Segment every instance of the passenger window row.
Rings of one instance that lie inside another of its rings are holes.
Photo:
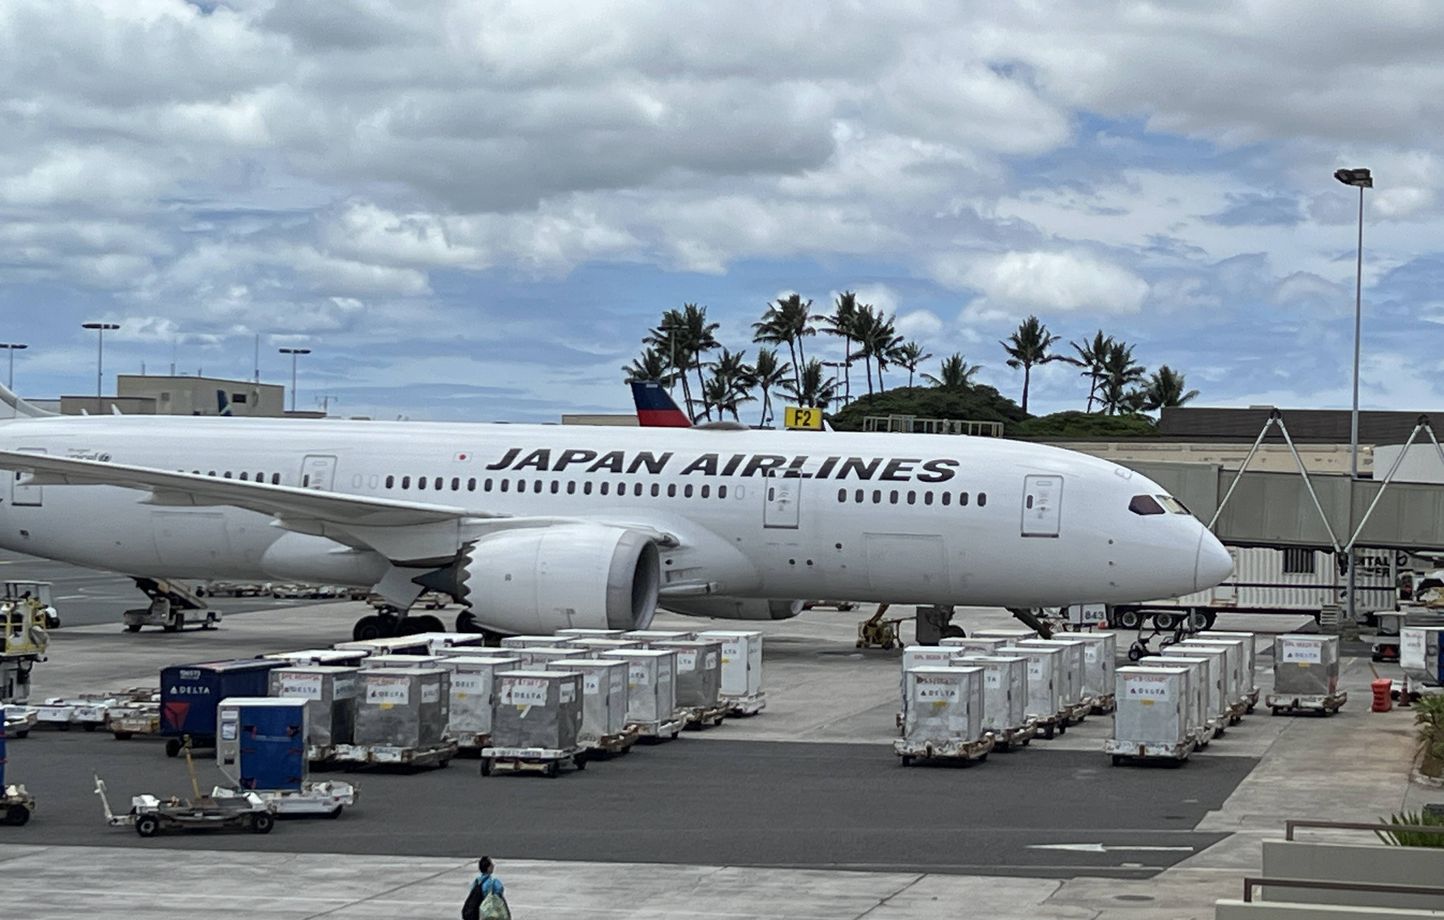
[[[242,481],[251,481],[259,483],[267,483],[277,485],[281,485],[281,473],[271,473],[243,471],[236,472],[228,470],[222,471],[211,470],[205,471],[194,469],[189,472],[193,475],[203,475],[214,478],[235,479]],[[187,471],[177,470],[183,473]]]
[[[865,489],[855,489],[851,493],[845,488],[839,488],[837,495],[837,502],[863,504],[869,501],[874,504],[894,504],[905,503],[909,505],[921,504],[925,506],[932,506],[936,503],[945,506],[952,506],[955,493],[909,490],[888,490],[874,489],[870,491]],[[958,508],[970,505],[970,492],[958,492],[955,497]],[[987,494],[979,491],[976,495],[976,506],[985,507],[987,503]]]
[[[387,475],[383,484],[387,490],[448,491],[486,492],[549,494],[621,496],[630,494],[636,498],[648,494],[653,497],[683,498],[690,499],[694,497],[726,499],[728,495],[728,488],[725,484],[714,487],[710,484],[696,485],[671,483],[664,487],[658,483],[594,481],[531,480],[520,478],[514,480],[506,478],[493,479],[429,477],[419,477]]]

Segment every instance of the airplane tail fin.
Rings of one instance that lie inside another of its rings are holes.
[[[640,425],[644,427],[674,427],[685,428],[692,427],[692,423],[685,413],[680,409],[667,391],[657,380],[635,380],[630,383]]]
[[[218,405],[218,415],[224,417],[231,417],[233,414],[230,403],[225,391],[222,389],[216,389],[216,394]]]
[[[34,406],[22,399],[4,385],[0,385],[0,420],[8,420],[20,418],[39,418],[53,416],[57,414]]]

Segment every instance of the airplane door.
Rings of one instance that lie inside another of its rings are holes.
[[[19,471],[12,473],[12,505],[38,507],[42,505],[43,493],[43,486],[22,484],[22,480],[28,480],[32,474]],[[39,454],[45,454],[46,450],[35,448],[20,448],[17,452]]]
[[[329,491],[333,489],[336,461],[336,457],[332,455],[307,455],[303,460],[301,480],[301,487],[319,491]]]
[[[800,514],[800,487],[802,480],[795,476],[778,476],[770,473],[765,482],[764,495],[764,528],[799,528]]]
[[[1021,532],[1023,537],[1058,537],[1060,532],[1061,506],[1061,495],[1063,487],[1063,477],[1055,475],[1026,475],[1025,480]]]

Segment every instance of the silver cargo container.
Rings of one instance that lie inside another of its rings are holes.
[[[1000,656],[1023,657],[1027,663],[1026,669],[1027,685],[1026,714],[1042,722],[1054,720],[1061,709],[1061,695],[1058,688],[1061,664],[1058,651],[1016,646],[1002,646],[995,653]]]
[[[1218,734],[1229,724],[1231,706],[1228,689],[1226,650],[1215,647],[1199,646],[1184,648],[1181,643],[1164,647],[1161,652],[1162,657],[1203,658],[1209,661],[1204,713]]]
[[[1062,697],[1067,707],[1077,707],[1088,699],[1084,689],[1085,675],[1085,643],[1075,639],[1055,638],[1049,639],[1023,640],[1016,644],[1023,647],[1057,648],[1063,651],[1063,688]]]
[[[615,638],[575,638],[570,641],[567,648],[579,649],[585,651],[588,656],[594,656],[604,651],[613,650],[642,649],[645,645],[640,641]]]
[[[449,673],[440,669],[388,669],[361,670],[358,675],[358,701],[354,743],[359,746],[372,745],[419,749],[441,745],[447,728],[449,709]]]
[[[625,731],[627,722],[628,678],[629,662],[603,659],[572,659],[548,664],[546,670],[572,671],[582,675],[582,720],[578,735],[578,743],[585,747],[598,747],[606,739],[616,738]]]
[[[437,667],[449,672],[449,708],[447,736],[459,742],[462,747],[477,747],[484,736],[491,732],[495,700],[496,674],[503,671],[518,670],[521,661],[513,656],[483,656],[484,649],[472,649],[476,654],[469,656],[451,655],[441,658]]]
[[[434,632],[417,634],[411,638],[426,640],[427,653],[434,655],[442,649],[469,648],[480,653],[485,649],[485,637],[478,633]]]
[[[368,656],[368,652],[356,650],[317,649],[305,649],[291,652],[275,653],[261,656],[266,659],[286,661],[296,666],[314,666],[355,667]]]
[[[657,649],[669,649],[677,652],[676,702],[679,707],[694,710],[709,711],[716,710],[720,704],[722,643],[717,640],[691,640],[691,641],[657,642],[652,646]]]
[[[691,631],[655,630],[631,630],[623,633],[622,638],[639,641],[649,648],[654,642],[675,641],[688,641],[696,638],[696,633]]]
[[[390,654],[379,656],[371,656],[363,660],[360,664],[361,669],[395,668],[431,668],[436,666],[440,660],[440,656],[413,654]]]
[[[723,698],[748,698],[757,696],[763,692],[763,635],[760,631],[737,630],[709,630],[698,633],[698,638],[722,641],[722,677],[721,694]]]
[[[983,735],[983,668],[951,666],[940,667],[925,666],[908,670],[905,680],[907,699],[901,737],[913,747],[929,747],[943,749],[980,740]]]
[[[938,645],[953,650],[955,654],[971,653],[981,655],[994,655],[999,647],[1010,644],[1010,640],[1001,638],[974,637],[945,637],[939,640]]]
[[[1244,659],[1242,666],[1245,690],[1250,694],[1253,702],[1257,701],[1258,688],[1257,677],[1257,635],[1250,632],[1240,632],[1207,630],[1199,634],[1196,638],[1205,639],[1221,638],[1228,639],[1238,639],[1243,641]]]
[[[675,719],[677,708],[675,692],[676,670],[676,652],[669,650],[642,649],[603,652],[599,657],[605,660],[617,659],[629,662],[627,718],[628,723],[647,725],[670,722]]]
[[[1237,639],[1210,639],[1198,637],[1188,639],[1178,645],[1185,648],[1208,647],[1221,648],[1225,650],[1225,672],[1228,704],[1236,715],[1241,714],[1248,704],[1248,692],[1245,688],[1243,664],[1245,655],[1242,641]]]
[[[1114,735],[1105,744],[1105,751],[1111,754],[1115,765],[1128,757],[1164,757],[1180,760],[1186,759],[1193,746],[1193,738],[1188,721],[1187,708],[1189,673],[1185,668],[1156,667],[1123,667],[1116,671],[1115,695],[1117,707],[1114,716]]]
[[[1410,681],[1430,686],[1439,686],[1444,678],[1444,657],[1441,653],[1441,643],[1444,639],[1444,627],[1430,626],[1406,626],[1399,629],[1400,654],[1399,665]]]
[[[907,675],[908,671],[922,667],[947,667],[951,665],[951,659],[956,653],[956,649],[950,647],[913,645],[904,649],[900,659],[899,698],[899,713],[905,715],[908,702],[908,684]]]
[[[372,657],[381,655],[402,654],[426,654],[428,647],[426,642],[413,636],[404,636],[340,642],[333,645],[335,650],[361,651]]]
[[[980,667],[983,671],[983,696],[982,719],[983,728],[996,733],[1001,741],[1010,741],[1009,736],[1028,724],[1026,709],[1027,681],[1027,659],[1017,656],[988,656],[965,653],[953,657],[951,664],[955,667]]]
[[[1340,669],[1338,636],[1286,634],[1275,637],[1274,646],[1274,696],[1304,696],[1325,697],[1332,696],[1337,692]]]
[[[497,698],[490,748],[513,749],[537,748],[549,751],[568,751],[577,748],[583,715],[582,675],[575,671],[528,669],[497,672]]]
[[[320,748],[352,743],[356,716],[359,668],[351,667],[323,666],[280,667],[269,673],[269,695],[273,697],[304,699],[308,722],[307,747]]]
[[[1115,672],[1117,661],[1117,643],[1116,634],[1111,632],[1086,632],[1082,633],[1068,633],[1068,637],[1084,643],[1084,693],[1096,700],[1111,698],[1116,690]]]
[[[1038,632],[1030,628],[1018,626],[1020,627],[1008,627],[973,629],[971,635],[975,638],[1003,638],[1012,643],[1038,638]]]
[[[533,669],[544,670],[551,662],[575,658],[594,657],[588,650],[561,646],[556,647],[508,647],[504,649],[505,653],[521,659],[523,669]]]
[[[1212,676],[1217,658],[1186,656],[1180,653],[1153,659],[1158,667],[1182,667],[1190,672],[1188,687],[1188,718],[1199,746],[1206,746],[1219,726],[1218,716],[1213,710]]]
[[[573,628],[565,628],[556,631],[555,636],[563,636],[576,639],[585,638],[620,639],[626,631],[621,629]]]
[[[500,647],[510,649],[556,647],[564,647],[569,643],[570,637],[559,635],[519,635],[503,637],[500,641]]]

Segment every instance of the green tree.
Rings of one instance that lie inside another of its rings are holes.
[[[893,321],[868,303],[859,308],[853,330],[853,338],[856,344],[855,356],[863,358],[868,376],[868,391],[870,395],[874,392],[872,382],[872,365],[877,364],[878,391],[885,391],[883,373],[890,356],[902,341],[902,337],[896,332]]]
[[[845,291],[837,296],[832,314],[823,317],[827,333],[844,339],[844,356],[843,369],[844,373],[842,401],[845,406],[851,400],[850,385],[850,373],[853,333],[858,314],[858,306],[855,292]]]
[[[788,344],[794,369],[794,383],[800,383],[797,377],[801,363],[806,362],[804,344],[805,337],[816,334],[816,329],[812,322],[817,318],[811,314],[812,300],[803,301],[801,295],[794,293],[769,305],[761,320],[753,325],[755,342],[775,345]]]
[[[964,390],[973,385],[973,378],[980,369],[979,365],[969,365],[961,353],[956,352],[941,361],[939,375],[924,374],[923,378],[935,386],[949,390]]]
[[[752,373],[749,384],[762,392],[762,415],[758,425],[766,426],[773,416],[773,409],[770,392],[779,388],[791,374],[792,370],[790,363],[779,361],[775,349],[760,348],[752,368]]]
[[[1142,408],[1147,411],[1152,411],[1183,406],[1197,397],[1200,392],[1196,389],[1187,389],[1184,374],[1175,371],[1163,364],[1148,380],[1142,388],[1143,401]]]
[[[781,389],[789,395],[800,405],[825,410],[836,397],[837,384],[834,377],[826,375],[824,366],[817,358],[808,361],[796,380],[783,383]]]
[[[1134,386],[1144,378],[1145,370],[1133,357],[1133,346],[1116,340],[1111,346],[1102,363],[1103,374],[1100,389],[1100,398],[1104,411],[1108,414],[1134,413],[1141,410],[1144,398]]]
[[[1078,356],[1062,359],[1073,365],[1083,368],[1080,375],[1089,378],[1090,386],[1086,410],[1091,413],[1104,375],[1103,362],[1115,342],[1113,338],[1098,330],[1092,340],[1074,341],[1069,343]]]
[[[745,353],[734,353],[723,346],[718,357],[709,365],[713,376],[704,384],[707,401],[717,407],[719,420],[725,412],[730,412],[736,421],[740,421],[738,406],[742,403],[756,399],[747,393],[755,370],[745,362]]]
[[[1007,362],[1009,367],[1016,369],[1021,367],[1025,372],[1021,403],[1024,412],[1028,412],[1031,372],[1033,367],[1059,360],[1062,356],[1051,353],[1050,349],[1060,336],[1051,334],[1035,315],[1029,315],[1005,341],[1000,342],[1009,356]]]
[[[666,358],[674,379],[681,381],[685,410],[688,418],[693,421],[699,416],[685,369],[689,366],[691,345],[687,338],[686,322],[682,309],[669,309],[664,312],[658,325],[650,330],[643,342]]]
[[[646,346],[638,357],[633,359],[631,365],[622,367],[627,382],[647,380],[655,380],[665,387],[671,387],[678,376],[671,364],[669,356],[654,346]]]
[[[919,366],[925,361],[931,358],[932,354],[924,351],[923,346],[915,341],[907,341],[899,344],[890,352],[889,356],[893,363],[908,370],[909,374],[907,387],[913,386],[915,375]]]

